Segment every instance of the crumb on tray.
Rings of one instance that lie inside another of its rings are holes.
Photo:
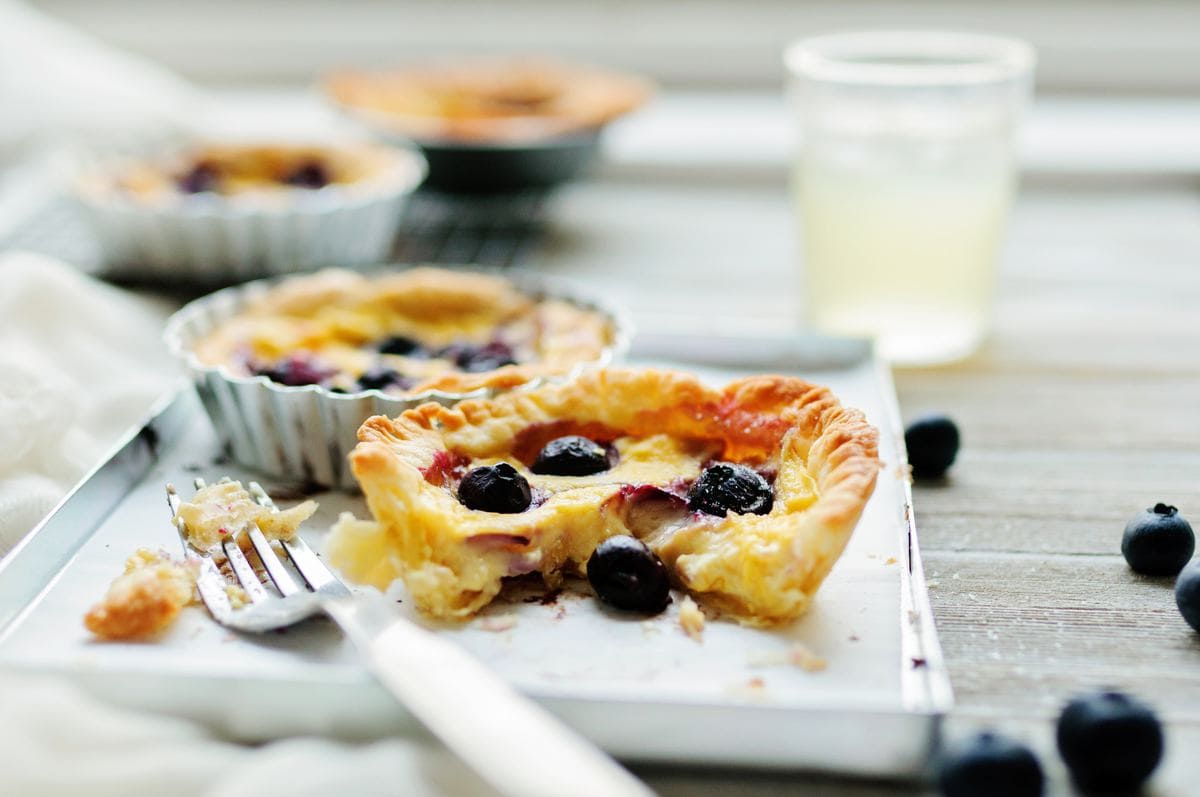
[[[795,642],[785,649],[778,649],[759,653],[751,656],[747,665],[753,668],[779,666],[795,666],[807,672],[817,672],[826,669],[827,661],[816,654],[804,644],[799,642]]]
[[[194,600],[195,588],[195,570],[190,566],[172,559],[164,553],[156,553],[144,548],[139,550],[127,560],[124,573],[113,581],[103,599],[89,610],[84,619],[85,626],[96,636],[106,639],[134,639],[150,637],[163,631],[174,622],[182,608]]]
[[[706,619],[704,614],[691,596],[685,596],[681,604],[678,618],[680,626],[689,637],[697,642],[702,642]]]
[[[515,614],[507,613],[505,614],[495,615],[482,618],[479,625],[482,630],[493,632],[501,632],[509,630],[516,626],[517,622],[517,618]]]

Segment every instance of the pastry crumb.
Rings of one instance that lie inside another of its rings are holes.
[[[509,630],[513,628],[517,625],[517,618],[515,614],[501,614],[483,618],[479,623],[480,629],[491,632],[501,632]]]
[[[227,597],[228,597],[231,607],[236,610],[244,607],[251,602],[249,596],[242,587],[232,584],[225,584],[225,591]]]
[[[678,619],[680,626],[689,637],[698,643],[703,641],[703,633],[706,621],[705,615],[691,596],[685,596],[681,604]]]
[[[113,581],[103,599],[85,614],[84,623],[87,629],[102,639],[119,640],[147,638],[161,633],[173,623],[183,608],[194,600],[196,572],[192,566],[175,560],[163,552],[155,552],[142,548],[127,559],[124,573]]]
[[[763,700],[766,696],[766,684],[764,679],[760,677],[752,677],[744,682],[730,686],[726,691],[730,697],[747,700]]]
[[[762,652],[751,656],[747,665],[753,668],[779,666],[795,666],[808,672],[817,672],[826,669],[827,661],[815,653],[802,643],[796,642],[785,649]]]
[[[889,556],[884,562],[885,565],[893,565],[897,564],[898,560],[893,556]]]

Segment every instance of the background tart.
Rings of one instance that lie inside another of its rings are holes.
[[[540,376],[566,373],[581,363],[599,361],[613,343],[617,332],[608,316],[564,299],[530,296],[502,277],[424,267],[372,276],[336,269],[287,280],[247,302],[240,311],[191,344],[191,351],[202,365],[219,366],[233,376],[264,376],[287,386],[318,385],[343,394],[375,389],[398,396],[428,391],[467,392],[481,388],[510,388]]]
[[[607,369],[589,372],[569,383],[510,393],[488,401],[465,401],[452,408],[428,403],[394,418],[372,417],[362,427],[350,463],[377,522],[336,529],[329,543],[330,556],[349,578],[382,586],[400,576],[420,608],[435,617],[466,618],[486,604],[500,591],[504,577],[537,571],[552,583],[565,572],[579,572],[596,546],[610,535],[631,534],[644,540],[666,563],[676,584],[708,604],[752,624],[776,623],[799,616],[841,553],[873,488],[878,468],[877,433],[859,411],[842,407],[828,389],[789,376],[752,377],[715,390],[691,375],[668,371]],[[685,494],[701,472],[717,461],[749,466],[772,482],[773,502],[767,513],[714,515],[689,509]],[[455,497],[459,481],[471,468],[507,461],[528,479],[534,500],[526,511],[504,514],[469,509]],[[582,435],[614,451],[611,468],[584,477],[534,474],[529,467],[547,441],[566,435]]]
[[[193,194],[209,192],[225,195],[277,189],[319,189],[329,185],[347,185],[378,177],[393,166],[388,150],[366,146],[344,147],[327,147],[312,145],[261,145],[207,144],[169,158],[139,162],[115,174],[115,183],[124,192],[144,199],[176,193]]]
[[[641,105],[650,95],[649,84],[640,78],[593,68],[543,60],[487,60],[407,68],[386,72],[343,72],[326,79],[325,88],[338,104],[394,131],[421,140],[454,140],[466,142],[517,142],[594,130]]]

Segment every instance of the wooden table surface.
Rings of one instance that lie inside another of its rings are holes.
[[[1154,705],[1167,723],[1167,756],[1153,783],[1153,795],[1200,795],[1200,637],[1183,622],[1174,604],[1171,580],[1139,577],[1128,569],[1118,549],[1124,524],[1136,511],[1160,501],[1176,504],[1200,528],[1200,196],[1192,185],[1124,183],[1026,186],[1017,205],[1002,266],[992,336],[975,357],[953,366],[895,373],[905,418],[935,410],[955,418],[965,439],[958,461],[944,483],[916,485],[914,501],[933,605],[956,696],[949,735],[991,725],[1021,738],[1038,749],[1054,795],[1072,793],[1053,745],[1053,723],[1063,702],[1080,691],[1107,685],[1128,690]],[[680,182],[631,180],[581,187],[559,197],[554,211],[559,221],[537,267],[597,282],[631,307],[643,327],[686,326],[688,319],[708,318],[708,326],[777,327],[794,323],[797,297],[790,214],[783,186],[751,184],[703,188]],[[861,795],[921,793],[920,787],[745,775],[644,771],[664,794],[796,794]]]

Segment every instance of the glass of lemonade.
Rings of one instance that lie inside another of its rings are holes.
[[[801,146],[794,175],[794,193],[801,232],[808,318],[813,327],[828,333],[875,337],[880,355],[898,364],[935,364],[962,358],[975,350],[986,330],[995,280],[995,267],[1014,187],[1014,133],[1030,90],[1035,53],[1025,42],[984,35],[900,31],[835,34],[799,40],[785,52]]]

